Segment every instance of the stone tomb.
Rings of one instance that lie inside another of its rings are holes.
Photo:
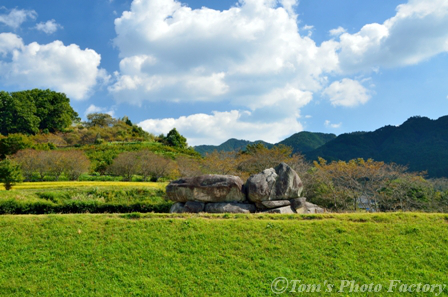
[[[167,198],[176,202],[170,209],[170,213],[184,213],[182,212],[195,213],[203,212],[212,213],[250,213],[261,212],[286,214],[299,213],[323,213],[325,210],[314,204],[306,202],[306,198],[302,197],[303,185],[297,173],[284,162],[273,168],[267,169],[260,173],[253,175],[247,180],[246,185],[238,176],[224,175],[205,175],[194,177],[183,178],[173,181],[166,187]]]

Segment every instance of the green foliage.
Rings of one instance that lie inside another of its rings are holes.
[[[319,157],[329,160],[342,160],[346,161],[357,158],[380,160],[389,163],[397,163],[408,167],[410,171],[426,171],[429,177],[439,177],[448,176],[448,137],[448,115],[435,120],[423,117],[412,117],[398,127],[392,126],[386,126],[373,132],[343,134],[315,150],[305,154],[309,160],[315,160]]]
[[[23,177],[21,171],[20,166],[8,158],[0,162],[0,182],[2,182],[6,190],[11,190],[11,189],[14,185],[23,181]]]
[[[0,158],[4,158],[8,155],[12,155],[21,150],[32,147],[34,145],[33,144],[29,138],[25,135],[21,134],[11,134],[7,136],[9,137],[0,138]]]
[[[271,215],[267,216],[239,215],[197,215],[141,214],[139,219],[128,219],[139,215],[80,215],[0,216],[0,258],[2,262],[0,273],[0,295],[8,296],[196,296],[272,296],[271,283],[280,276],[292,280],[301,280],[296,287],[296,294],[288,292],[283,295],[312,296],[401,296],[409,294],[397,292],[387,292],[391,280],[400,280],[404,284],[448,284],[446,269],[448,265],[448,240],[447,215],[409,213],[376,215],[360,214],[299,216]],[[382,284],[383,290],[378,293],[337,292],[342,280],[354,280],[356,284]],[[322,284],[326,281],[336,286],[332,293],[298,293],[299,284]],[[410,296],[431,296],[435,294],[427,292]]]
[[[62,93],[58,93],[50,90],[44,90],[35,89],[31,90],[9,93],[2,91],[0,94],[0,134],[7,135],[11,133],[35,134],[41,131],[49,132],[62,131],[70,126],[78,118],[78,114],[73,110],[66,95]]]
[[[161,138],[162,143],[163,143],[169,146],[178,148],[182,149],[186,149],[188,146],[186,138],[181,135],[176,129],[177,128],[173,128],[167,135],[166,138],[162,135],[158,137]]]
[[[278,143],[279,144],[287,146],[293,148],[293,153],[305,153],[311,151],[320,147],[326,143],[336,138],[336,135],[332,134],[320,133],[315,133],[303,131],[298,133],[297,133]]]
[[[164,192],[158,189],[150,188],[128,187],[111,187],[63,188],[48,188],[44,190],[36,189],[26,189],[14,190],[12,194],[0,192],[0,214],[38,214],[61,213],[126,213],[139,212],[143,213],[148,212],[168,212],[172,204],[163,198]],[[15,199],[18,195],[22,199]]]
[[[37,109],[34,101],[30,94],[23,92],[8,93],[1,90],[0,95],[0,134],[6,135],[13,133],[36,134],[39,130],[39,123],[40,119],[37,114]]]
[[[240,140],[232,138],[226,141],[220,145],[219,146],[209,145],[205,145],[195,146],[194,149],[202,155],[204,156],[208,153],[209,154],[213,153],[214,151],[221,152],[238,152],[243,150],[249,145],[257,144],[258,143],[262,143],[265,147],[270,148],[274,145],[263,141],[258,141],[252,142],[245,140]]]

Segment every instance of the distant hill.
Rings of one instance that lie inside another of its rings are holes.
[[[213,145],[203,145],[195,146],[194,149],[202,155],[204,155],[207,153],[211,153],[216,150],[217,151],[231,152],[232,151],[239,151],[245,149],[247,145],[252,144],[261,143],[265,145],[266,147],[270,148],[274,145],[260,140],[258,141],[251,142],[251,141],[244,140],[240,140],[233,138],[232,138],[217,146]]]
[[[448,177],[448,116],[444,116],[436,120],[432,120],[426,117],[412,117],[399,126],[385,126],[373,132],[358,132],[340,135],[333,140],[312,151],[305,153],[306,157],[311,160],[315,160],[319,157],[329,160],[343,160],[347,161],[356,158],[362,158],[366,159],[371,158],[377,161],[392,162],[399,164],[408,166],[409,170],[414,171],[427,171],[429,177]]]
[[[315,149],[321,146],[332,139],[336,138],[336,135],[332,134],[319,133],[307,132],[299,132],[276,144],[275,145],[281,144],[289,146],[293,148],[293,153],[297,153],[299,152],[304,153]],[[274,146],[274,144],[268,143],[260,140],[252,142],[245,140],[239,140],[232,138],[218,146],[208,145],[202,145],[194,147],[195,150],[203,155],[213,152],[214,150],[219,151],[235,151],[244,150],[246,146],[250,144],[261,143],[270,148]]]
[[[304,132],[299,132],[276,144],[280,144],[292,147],[293,149],[293,153],[305,153],[313,150],[320,147],[326,143],[336,138],[336,134],[317,133],[302,131]]]

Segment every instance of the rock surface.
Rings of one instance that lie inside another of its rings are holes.
[[[243,182],[238,176],[222,175],[204,175],[199,177],[184,178],[173,181],[166,187],[167,198],[173,201],[180,202],[194,201],[201,202],[224,202],[243,201],[247,199],[243,190]]]
[[[288,200],[274,200],[270,201],[263,201],[259,203],[261,207],[259,208],[265,208],[269,209],[281,207],[287,206],[291,204],[292,203]]]
[[[270,213],[287,214],[292,214],[296,213],[292,207],[290,206],[286,206],[284,207],[283,207],[271,209],[264,211],[264,213]]]
[[[246,187],[248,195],[248,199],[253,202],[258,202],[276,200],[286,200],[300,197],[300,195],[303,190],[303,184],[296,172],[284,162],[273,168],[267,169],[260,173],[253,175],[247,180]]]
[[[183,213],[184,211],[184,209],[185,203],[181,203],[179,202],[174,204],[173,204],[170,209],[170,213]]]
[[[238,176],[220,175],[206,175],[179,179],[172,182],[166,187],[167,198],[176,202],[170,209],[170,213],[197,213],[201,212],[216,213],[246,213],[263,212],[268,213],[291,214],[297,213],[301,214],[316,213],[324,213],[324,209],[312,203],[307,202],[305,197],[299,197],[303,190],[303,186],[300,178],[294,170],[284,162],[273,168],[266,169],[259,173],[251,176],[244,186],[242,181]]]
[[[257,210],[254,204],[232,203],[208,203],[205,208],[205,212],[210,213],[253,213]]]
[[[184,208],[183,212],[192,213],[198,213],[203,212],[205,207],[205,203],[201,202],[193,201],[187,201],[184,206]]]

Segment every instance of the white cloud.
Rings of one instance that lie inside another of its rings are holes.
[[[99,107],[92,104],[86,109],[85,114],[86,117],[88,114],[97,113],[105,113],[111,115],[113,118],[115,113],[113,110],[111,110],[107,111],[107,108]]]
[[[448,0],[409,0],[409,2],[398,6],[396,15],[381,24],[375,23],[366,25],[358,32],[354,34],[345,33],[340,36],[340,60],[341,70],[345,72],[368,71],[372,70],[376,67],[392,67],[416,64],[435,55],[448,51]]]
[[[20,49],[22,49],[24,45],[22,39],[18,36],[12,33],[0,33],[0,56],[5,56],[13,52],[13,50]],[[1,60],[0,63],[1,65]]]
[[[35,28],[38,30],[43,32],[47,34],[51,34],[55,33],[58,29],[62,29],[63,27],[59,24],[56,23],[54,19],[53,19],[44,23],[42,22],[37,24]]]
[[[340,81],[333,82],[332,84],[323,91],[323,95],[328,96],[330,100],[332,105],[337,106],[353,107],[361,104],[365,104],[370,98],[368,90],[363,87],[358,81],[345,78]]]
[[[104,81],[108,79],[107,73],[102,69],[98,68],[100,64],[101,56],[93,50],[89,49],[81,50],[78,45],[73,44],[66,46],[60,41],[56,41],[42,45],[35,42],[25,45],[19,37],[10,33],[0,33],[0,40],[8,40],[7,46],[0,46],[0,52],[5,58],[8,53],[12,58],[0,60],[0,81],[6,85],[15,85],[24,88],[49,88],[66,93],[71,99],[84,99],[88,97],[99,81]]]
[[[272,1],[260,0],[240,1],[239,5],[223,11],[205,8],[199,9],[192,9],[174,0],[139,0],[132,3],[130,11],[125,11],[115,22],[117,36],[114,42],[120,51],[121,61],[120,70],[116,75],[116,83],[109,89],[117,101],[128,101],[132,97],[136,105],[145,100],[153,101],[164,100],[179,102],[206,101],[231,101],[234,105],[246,107],[256,105],[259,99],[280,89],[291,87],[303,92],[319,90],[325,82],[323,72],[330,72],[337,68],[336,42],[328,41],[319,46],[310,38],[299,34],[297,18],[292,9],[299,2],[295,0]]]
[[[346,31],[343,27],[339,26],[338,28],[330,30],[329,32],[331,36],[338,36],[346,32]]]
[[[194,114],[187,117],[183,116],[179,118],[153,119],[146,120],[138,124],[145,130],[154,134],[167,133],[174,127],[183,135],[187,137],[188,144],[193,146],[206,143],[218,145],[230,138],[236,137],[254,141],[261,139],[273,143],[275,143],[292,134],[303,130],[302,125],[294,118],[286,118],[274,123],[258,122],[253,118],[251,113],[247,111],[241,111],[234,110],[227,112],[213,112],[212,115],[204,114]]]
[[[2,23],[14,29],[18,29],[24,21],[25,22],[28,18],[33,20],[36,18],[37,14],[34,10],[23,10],[13,9],[8,13],[10,14],[1,14],[0,17],[0,23]]]
[[[328,120],[326,120],[324,124],[325,124],[325,127],[332,128],[336,129],[341,127],[342,125],[342,123],[334,124],[332,123]]]

